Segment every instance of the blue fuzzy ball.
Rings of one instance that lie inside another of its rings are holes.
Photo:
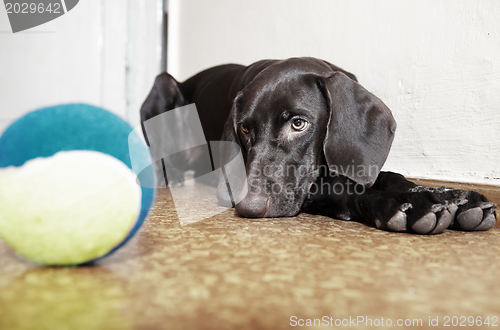
[[[85,104],[66,104],[37,110],[27,114],[10,125],[0,138],[0,169],[10,166],[20,167],[28,161],[40,157],[51,157],[62,151],[86,150],[109,154],[122,162],[131,170],[133,166],[129,152],[129,147],[141,151],[142,155],[149,155],[147,148],[139,138],[128,138],[133,130],[131,126],[119,117],[103,109]],[[141,185],[141,209],[137,221],[124,240],[110,251],[97,259],[99,259],[110,254],[125,244],[138,231],[145,219],[155,199],[155,191],[151,182],[154,182],[154,174],[151,165],[137,173],[142,182],[148,181],[149,183]]]

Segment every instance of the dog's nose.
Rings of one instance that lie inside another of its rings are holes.
[[[260,217],[264,217],[268,209],[268,198],[258,195],[249,194],[248,196],[244,198],[241,202],[236,205],[235,209],[238,214],[244,217],[252,217],[256,218]]]

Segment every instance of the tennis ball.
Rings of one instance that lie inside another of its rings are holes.
[[[38,158],[28,161],[21,167],[12,166],[0,169],[0,237],[20,255],[37,263],[53,265],[81,264],[105,255],[124,240],[139,217],[141,206],[141,189],[136,182],[136,176],[124,163],[109,155],[93,151],[64,151],[47,158]]]
[[[68,104],[33,111],[22,117],[9,126],[0,138],[0,236],[21,255],[36,262],[53,265],[70,265],[93,262],[112,253],[122,246],[135,235],[144,221],[155,198],[153,167],[143,165],[150,163],[149,152],[141,136],[119,117],[105,110],[85,104]],[[140,173],[133,173],[133,162],[141,164]],[[142,159],[131,159],[131,150]],[[134,202],[138,197],[140,202],[139,206]]]

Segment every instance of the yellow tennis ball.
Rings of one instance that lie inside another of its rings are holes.
[[[11,166],[0,169],[0,237],[21,256],[40,264],[51,265],[68,265],[84,263],[105,255],[122,242],[134,226],[139,216],[141,208],[141,189],[136,182],[136,176],[122,161],[101,152],[77,150],[79,151],[61,151],[50,157],[33,159],[18,167]]]

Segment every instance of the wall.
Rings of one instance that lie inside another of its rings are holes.
[[[0,134],[11,121],[32,110],[56,104],[71,102],[84,102],[103,107],[117,114],[134,125],[139,124],[139,110],[152,85],[155,76],[160,72],[161,60],[162,15],[161,0],[81,0],[75,8],[64,15],[50,22],[23,32],[12,34],[4,5],[0,5]]]
[[[372,1],[290,0],[260,0],[246,1],[224,0],[170,0],[169,5],[169,40],[168,69],[175,77],[182,80],[207,67],[228,62],[248,64],[260,59],[311,56],[322,58],[356,74],[366,88],[381,98],[391,108],[398,123],[398,131],[391,153],[384,169],[396,171],[414,177],[500,184],[500,23],[500,2],[493,0]]]

